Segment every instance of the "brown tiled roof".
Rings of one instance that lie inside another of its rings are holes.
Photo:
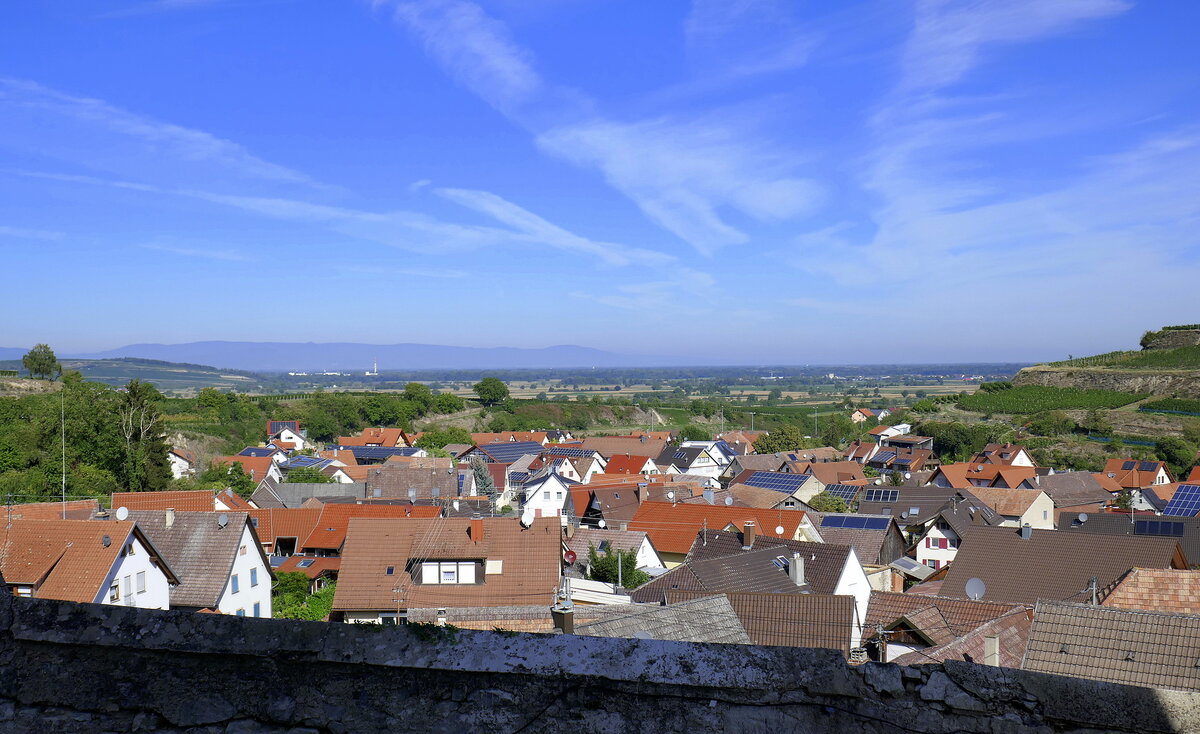
[[[986,622],[973,630],[939,645],[903,654],[892,661],[900,665],[912,665],[953,660],[972,661],[978,663],[985,662],[985,638],[998,637],[999,667],[1019,668],[1026,650],[1032,615],[1025,607],[1015,607],[993,620]]]
[[[860,562],[867,564],[888,564],[903,554],[906,544],[901,532],[891,516],[873,516],[888,520],[887,526],[883,529],[850,528],[844,527],[827,527],[822,525],[823,518],[830,515],[845,517],[862,517],[862,514],[838,513],[821,513],[811,512],[810,516],[820,535],[828,543],[854,547]],[[890,538],[893,542],[890,548],[885,546]],[[889,551],[892,557],[885,558],[881,557]]]
[[[852,461],[826,462],[817,462],[804,461],[788,463],[792,472],[798,474],[810,474],[815,477],[823,484],[865,484],[867,479],[862,465]]]
[[[356,436],[343,436],[338,438],[338,444],[348,446],[362,446],[375,445],[385,447],[407,446],[404,433],[400,428],[388,428],[370,427],[365,429]]]
[[[923,523],[939,512],[956,493],[954,489],[933,486],[921,487],[895,487],[881,486],[883,490],[894,489],[898,490],[897,499],[890,502],[869,502],[865,500],[865,494],[861,496],[858,512],[866,514],[890,514],[884,512],[885,508],[898,518],[901,513],[908,513],[907,517],[898,521],[902,525],[911,525]],[[918,513],[908,512],[912,508],[918,508]],[[867,489],[876,488],[872,486]]]
[[[746,631],[752,644],[836,649],[848,656],[855,619],[855,597],[847,595],[758,593],[734,592],[725,594]],[[666,592],[667,604],[704,596],[706,592],[673,590]]]
[[[485,445],[500,442],[533,442],[545,444],[548,437],[547,433],[543,431],[537,432],[510,432],[488,433],[475,433],[471,434],[472,440],[475,445]]]
[[[969,489],[970,494],[977,498],[1000,514],[1008,516],[1022,516],[1029,508],[1042,494],[1041,490],[982,487],[973,487]]]
[[[1102,589],[1133,567],[1164,568],[1186,568],[1186,561],[1177,541],[1173,538],[1090,534],[1045,530],[1032,530],[1030,539],[1021,538],[1017,529],[1002,527],[973,527],[966,532],[954,561],[947,572],[941,594],[966,599],[965,585],[970,578],[980,578],[986,585],[985,599],[1031,604],[1039,599],[1084,600],[1092,576],[1097,578],[1098,587]]]
[[[909,626],[925,634],[932,644],[942,644],[967,634],[986,622],[996,619],[1018,606],[1010,603],[951,598],[934,595],[918,595],[906,593],[871,591],[864,627],[882,625],[885,629],[894,627],[903,620],[907,620]]]
[[[1080,523],[1078,513],[1063,517],[1058,526],[1060,533],[1065,531],[1090,534],[1119,535],[1136,535],[1139,526],[1137,521],[1159,522],[1177,524],[1182,527],[1182,535],[1172,536],[1180,545],[1189,564],[1200,563],[1200,517],[1183,517],[1167,516],[1159,517],[1152,514],[1139,514],[1132,516],[1127,512],[1089,512],[1085,522]]]
[[[301,540],[298,548],[307,551],[340,549],[344,543],[349,522],[353,518],[435,518],[441,516],[441,507],[431,505],[351,504],[345,503],[323,504],[317,522],[307,537]]]
[[[969,463],[1002,464],[1010,465],[1020,452],[1025,450],[1025,446],[1009,443],[990,443],[970,458]],[[1031,458],[1027,451],[1026,456]]]
[[[756,471],[769,471],[773,472],[781,470],[786,461],[780,454],[751,454],[735,457],[726,471],[730,471],[735,475],[747,470]]]
[[[668,502],[643,502],[637,510],[627,529],[645,531],[660,552],[671,553],[684,553],[689,551],[698,533],[705,527],[713,532],[732,524],[740,529],[748,520],[756,523],[758,535],[793,538],[805,517],[805,512],[797,510],[768,510],[756,508],[690,504],[672,504]],[[781,526],[785,529],[782,533],[776,533],[775,529]]]
[[[728,486],[727,490],[735,499],[735,505],[739,506],[764,509],[770,509],[782,504],[785,500],[794,499],[790,496],[777,491],[749,485],[733,483]]]
[[[270,473],[271,468],[276,464],[271,456],[262,457],[244,456],[227,456],[217,457],[213,460],[213,464],[232,466],[236,463],[241,463],[244,472],[257,482],[266,478]]]
[[[234,562],[237,558],[248,514],[243,512],[189,512],[177,511],[170,527],[166,524],[166,512],[161,510],[132,510],[129,517],[141,527],[180,577],[180,583],[170,593],[171,607],[216,608],[229,578]],[[222,528],[219,522],[219,516],[224,516],[229,522]],[[263,553],[260,545],[256,543],[253,552]],[[263,561],[269,572],[270,566],[264,554]]]
[[[294,572],[304,573],[311,580],[323,575],[336,576],[340,568],[341,562],[341,557],[310,557],[297,555],[289,557],[275,569],[275,573]]]
[[[261,543],[268,546],[273,550],[276,539],[280,537],[296,539],[297,548],[311,533],[316,524],[321,513],[321,508],[267,508],[248,511]]]
[[[1165,463],[1160,461],[1143,462],[1127,458],[1123,459],[1117,458],[1107,460],[1102,474],[1113,479],[1116,484],[1125,489],[1132,489],[1152,487],[1161,469],[1165,468]],[[1153,465],[1153,469],[1149,471],[1142,471],[1140,467],[1144,464]],[[1129,469],[1123,469],[1124,464],[1133,462],[1133,467]]]
[[[1023,482],[1034,479],[1037,471],[1034,467],[1014,466],[1002,464],[956,463],[943,465],[936,470],[934,476],[943,476],[953,488],[968,489],[975,486],[1000,487],[1016,488]]]
[[[645,469],[647,464],[651,459],[644,456],[635,456],[628,454],[618,454],[610,457],[607,464],[604,469],[604,474],[639,474]]]
[[[1200,692],[1200,616],[1154,612],[1042,600],[1037,603],[1022,668],[1026,670],[1152,688]]]
[[[619,454],[626,454],[650,457],[655,457],[661,454],[669,441],[649,438],[644,441],[635,437],[595,437],[582,439],[582,448],[597,451],[606,458]]]
[[[153,545],[131,521],[43,520],[13,520],[6,529],[0,527],[0,576],[9,584],[40,585],[34,593],[35,597],[87,603],[95,602],[104,588],[108,574],[131,536],[136,533],[146,544],[149,552],[155,553]],[[161,567],[171,581],[177,580],[168,563],[162,562]]]
[[[261,508],[299,508],[308,500],[315,497],[336,496],[363,498],[367,493],[366,486],[361,483],[315,483],[285,482],[281,483],[265,482],[260,484],[251,497],[251,502]]]
[[[97,499],[63,501],[16,504],[0,508],[0,520],[38,519],[43,520],[65,519],[70,520],[91,520],[99,510],[99,503]]]
[[[1200,570],[1148,569],[1134,568],[1124,575],[1103,598],[1102,605],[1126,609],[1139,609],[1173,613],[1200,613]]]
[[[1110,493],[1091,472],[1071,471],[1039,476],[1036,481],[1036,486],[1047,494],[1057,507],[1071,507],[1088,504],[1108,502],[1111,498]]]
[[[343,611],[460,606],[497,606],[552,603],[561,573],[561,527],[558,517],[535,519],[529,528],[522,527],[516,518],[483,518],[484,537],[477,542],[470,537],[471,520],[447,518],[429,520],[352,518],[343,549],[342,564],[333,609]],[[477,571],[477,584],[414,584],[412,573],[419,579],[420,569],[413,570],[409,565],[429,558],[502,561],[501,574],[485,574],[482,566]],[[392,575],[385,574],[388,567],[395,569]]]
[[[581,527],[573,529],[571,537],[564,538],[564,543],[575,552],[580,559],[586,559],[590,546],[594,546],[598,552],[603,552],[602,543],[607,543],[611,551],[636,552],[641,546],[647,537],[646,533],[641,532]]]
[[[425,461],[418,463],[396,463],[372,466],[365,481],[367,497],[376,497],[375,490],[379,490],[379,497],[388,498],[410,498],[409,489],[416,489],[416,498],[425,499],[435,496],[433,490],[438,489],[437,497],[445,498],[457,496],[457,474],[452,459],[443,458],[436,462]]]
[[[111,508],[125,507],[131,510],[163,510],[171,508],[181,511],[214,511],[214,492],[208,490],[189,490],[185,491],[168,491],[112,493]]]
[[[215,500],[218,500],[227,507],[232,510],[247,511],[254,508],[247,500],[243,498],[231,489],[226,489],[217,493]]]

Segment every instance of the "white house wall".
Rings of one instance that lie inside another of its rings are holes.
[[[120,554],[100,590],[95,602],[119,606],[132,606],[149,609],[170,609],[170,585],[164,572],[152,562],[150,554],[144,545],[131,533],[123,542],[133,545],[133,554]],[[110,601],[110,588],[113,583],[118,583],[121,597],[115,601]],[[145,573],[145,591],[138,592],[138,573]],[[113,542],[122,542],[114,537]]]
[[[871,592],[871,584],[853,548],[850,548],[847,560],[834,591],[835,595],[850,595],[855,597],[855,616],[851,633],[851,648],[858,647],[861,641],[862,631],[862,623],[865,618]]]
[[[247,617],[257,616],[267,618],[272,617],[271,596],[271,578],[268,568],[264,563],[247,525],[243,529],[238,553],[235,558],[231,572],[218,603],[218,611],[225,614],[235,615],[239,609],[244,610]],[[238,590],[235,594],[232,589],[232,579],[235,574],[238,578]],[[256,569],[257,583],[251,584],[251,569]],[[254,614],[254,603],[260,604],[259,615]]]

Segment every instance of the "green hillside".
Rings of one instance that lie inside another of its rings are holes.
[[[1049,367],[1106,367],[1139,370],[1179,370],[1200,369],[1200,346],[1187,346],[1173,349],[1117,351],[1099,355],[1049,363]]]
[[[60,360],[63,370],[78,370],[86,380],[122,387],[134,378],[154,384],[162,392],[191,393],[206,387],[214,387],[220,389],[234,389],[240,392],[250,392],[262,389],[261,377],[253,373],[234,370],[221,370],[210,366],[131,358],[92,360],[66,359]],[[0,370],[21,370],[20,360],[0,361]]]

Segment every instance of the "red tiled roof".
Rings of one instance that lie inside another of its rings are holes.
[[[232,456],[222,456],[214,459],[214,464],[231,466],[236,463],[240,463],[244,471],[257,482],[267,477],[270,470],[275,464],[271,457]]]
[[[648,501],[640,505],[627,529],[646,532],[657,549],[666,553],[687,553],[701,530],[706,527],[710,530],[720,530],[732,524],[740,531],[747,521],[755,522],[760,535],[790,539],[794,538],[807,513],[797,510],[777,510],[697,504],[676,504]],[[784,527],[783,533],[776,533],[776,527]]]
[[[0,509],[4,514],[0,516],[4,519],[18,520],[23,519],[53,520],[57,519],[78,520],[91,520],[99,510],[99,503],[97,499],[75,500],[65,502],[49,502],[16,504]],[[66,514],[64,518],[64,508]]]
[[[342,559],[337,557],[321,557],[291,556],[275,569],[275,573],[292,572],[304,573],[309,579],[315,579],[323,574],[336,575],[340,568]],[[300,566],[301,563],[308,563],[304,566]]]
[[[639,474],[646,469],[646,464],[652,460],[648,456],[636,456],[628,454],[619,454],[610,457],[604,469],[604,474]]]
[[[205,511],[210,512],[215,509],[214,494],[211,490],[186,490],[184,491],[166,491],[114,493],[111,498],[111,507],[115,509],[121,507],[125,507],[131,510],[156,510],[175,509],[181,511]]]
[[[1165,469],[1165,463],[1159,461],[1147,462],[1116,458],[1107,460],[1104,468],[1103,475],[1112,479],[1124,489],[1136,489],[1152,487],[1161,470]],[[1142,464],[1153,464],[1153,469],[1149,471],[1141,471]],[[1122,469],[1129,462],[1133,462],[1133,467],[1129,469]]]
[[[370,427],[364,429],[358,436],[344,436],[338,437],[338,444],[348,446],[363,446],[374,445],[386,447],[408,446],[403,430],[399,428],[390,428]]]
[[[114,564],[135,527],[132,521],[40,520],[14,520],[7,532],[0,533],[0,574],[8,584],[39,585],[35,597],[89,603],[96,601]]]
[[[274,508],[249,510],[249,513],[259,538],[262,543],[273,548],[277,537],[296,538],[297,546],[309,536],[316,525],[321,513],[321,508]]]
[[[417,506],[412,505],[358,504],[339,504],[322,504],[321,512],[311,533],[299,544],[299,548],[305,550],[336,550],[341,548],[345,540],[348,525],[351,519],[358,517],[381,518],[435,518],[441,516],[441,508],[435,505]]]

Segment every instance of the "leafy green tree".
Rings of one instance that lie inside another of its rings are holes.
[[[330,583],[314,594],[309,594],[309,580],[303,572],[281,572],[276,574],[277,580],[272,592],[273,617],[281,619],[295,619],[315,621],[326,620],[331,611],[336,588],[336,584]]]
[[[754,449],[756,453],[765,454],[794,450],[803,447],[805,440],[804,435],[799,428],[790,424],[783,424],[770,432],[759,437],[754,443]]]
[[[35,345],[22,359],[22,364],[32,377],[48,378],[61,371],[59,363],[53,351],[48,345],[43,343]]]
[[[232,489],[243,498],[247,498],[253,493],[257,486],[257,482],[250,475],[246,473],[241,462],[235,462],[230,465],[215,465],[201,475],[199,479],[203,485]]]
[[[416,447],[427,449],[439,449],[449,444],[473,444],[473,439],[467,430],[460,427],[452,427],[443,429],[429,429],[415,442]]]
[[[486,377],[472,387],[482,404],[486,406],[494,405],[502,402],[509,398],[509,391],[507,385],[496,377]]]
[[[416,382],[409,382],[406,386],[403,394],[405,398],[421,406],[426,410],[432,407],[434,400],[434,396],[431,390],[427,385]]]
[[[680,440],[699,441],[706,441],[712,439],[712,434],[710,430],[702,426],[695,424],[688,424],[678,431]]]
[[[777,403],[782,399],[783,395],[782,389],[776,388],[770,390],[767,397],[767,403],[770,405]]]
[[[1186,442],[1195,445],[1200,444],[1200,420],[1195,419],[1185,421],[1182,430],[1183,437]]]
[[[1103,437],[1107,437],[1112,435],[1113,429],[1111,425],[1100,410],[1096,408],[1091,408],[1087,414],[1083,426],[1091,435]]]
[[[1177,477],[1186,473],[1193,463],[1196,455],[1196,447],[1180,438],[1165,436],[1156,441],[1154,452],[1159,459],[1166,462],[1173,474]]]
[[[448,392],[444,392],[439,394],[435,397],[433,408],[434,412],[441,414],[449,414],[461,411],[466,407],[465,400],[457,395]]]
[[[314,467],[300,467],[289,470],[285,479],[285,483],[336,483],[336,480],[326,475]]]
[[[625,551],[614,553],[610,551],[600,555],[594,545],[589,545],[588,565],[590,570],[589,575],[591,579],[614,584],[620,582],[625,589],[634,589],[644,584],[650,580],[650,576],[636,567],[636,553]],[[620,566],[620,574],[618,574],[618,562]]]
[[[152,385],[135,378],[127,384],[118,404],[119,428],[125,443],[125,458],[120,479],[129,491],[153,491],[165,489],[171,479],[166,440],[163,429],[159,404],[163,398],[160,392]]]
[[[825,492],[821,492],[814,496],[806,503],[815,510],[819,512],[836,513],[841,513],[848,512],[849,508],[845,500],[840,497]]]

